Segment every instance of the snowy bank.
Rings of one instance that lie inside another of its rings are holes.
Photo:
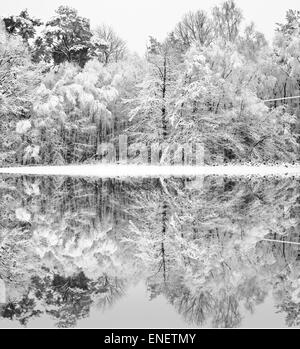
[[[41,175],[64,176],[71,176],[92,177],[107,178],[130,177],[168,177],[172,176],[179,177],[211,175],[224,176],[281,176],[285,177],[295,176],[300,177],[300,165],[288,165],[268,166],[266,165],[252,166],[245,165],[241,166],[236,165],[220,166],[163,166],[141,165],[96,164],[95,164],[93,165],[81,165],[59,166],[16,167],[4,168],[0,168],[0,174],[7,174]]]

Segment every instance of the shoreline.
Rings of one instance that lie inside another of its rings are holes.
[[[222,176],[274,176],[288,177],[295,176],[300,178],[300,165],[255,165],[251,166],[247,165],[236,165],[198,166],[187,166],[141,165],[94,164],[90,165],[78,165],[56,166],[50,166],[12,167],[0,168],[0,174],[32,175],[45,176],[66,176],[87,177],[110,178],[135,177],[179,177],[202,176],[207,176],[211,175]]]

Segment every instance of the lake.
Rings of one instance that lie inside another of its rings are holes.
[[[21,327],[164,328],[271,328],[298,327],[300,323],[300,178],[271,176],[223,176],[130,178],[116,179],[56,176],[8,175],[0,176],[0,327]]]

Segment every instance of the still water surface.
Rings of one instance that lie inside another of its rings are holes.
[[[0,184],[0,327],[84,327],[107,328],[189,328],[298,327],[300,323],[300,180],[291,178],[259,177],[244,178],[207,176],[199,178],[103,179],[61,177],[1,176]]]

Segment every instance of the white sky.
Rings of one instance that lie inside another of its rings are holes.
[[[220,0],[105,0],[51,0],[47,1],[35,0],[0,0],[0,16],[11,14],[17,14],[26,7],[33,16],[46,20],[54,14],[54,10],[60,5],[68,5],[77,9],[80,15],[90,19],[92,26],[103,23],[111,25],[115,30],[127,43],[130,50],[138,52],[140,54],[144,53],[148,36],[151,35],[159,39],[163,39],[167,33],[171,31],[186,11],[200,9],[209,11],[212,7],[221,2]],[[284,20],[286,11],[290,8],[300,10],[299,0],[286,0],[282,1],[262,0],[235,0],[239,7],[243,10],[244,16],[247,22],[255,21],[258,29],[264,33],[268,40],[272,40],[275,24]]]

